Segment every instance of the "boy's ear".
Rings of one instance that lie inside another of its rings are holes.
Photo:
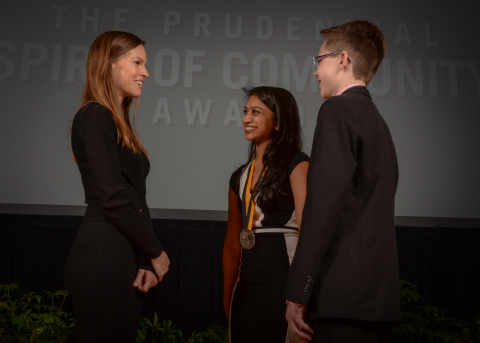
[[[344,51],[342,51],[341,54],[341,65],[342,67],[346,67],[350,62],[349,59],[348,52]]]

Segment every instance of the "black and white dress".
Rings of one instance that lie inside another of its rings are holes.
[[[253,221],[252,230],[255,234],[255,245],[251,250],[242,249],[241,263],[238,280],[235,286],[232,298],[230,321],[230,343],[260,342],[265,343],[294,342],[294,339],[287,338],[289,335],[288,324],[285,318],[286,304],[283,293],[290,265],[294,255],[297,243],[299,230],[295,210],[293,195],[287,197],[279,195],[275,200],[275,211],[264,213],[255,203],[255,211]],[[248,171],[250,163],[244,168],[240,168],[231,175],[230,186],[237,195],[237,204],[241,212],[243,191],[248,178]],[[284,182],[290,182],[290,175],[298,164],[309,160],[308,156],[301,152],[297,152],[288,166],[288,177]]]

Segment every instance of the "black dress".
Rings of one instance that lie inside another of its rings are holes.
[[[66,262],[65,271],[65,284],[74,301],[76,322],[75,329],[75,342],[134,342],[140,314],[140,292],[132,286],[139,268],[152,270],[150,259],[158,257],[164,250],[154,235],[148,208],[145,201],[146,190],[145,183],[149,168],[148,158],[143,154],[136,154],[117,143],[117,129],[111,112],[97,103],[92,103],[79,110],[73,121],[71,137],[73,150],[81,175],[85,193],[85,201],[88,205],[81,227]]]
[[[237,282],[235,286],[232,298],[230,321],[230,342],[235,343],[259,342],[266,343],[282,343],[287,341],[288,324],[285,318],[286,304],[283,293],[291,261],[295,252],[299,229],[296,217],[293,195],[289,197],[278,196],[275,200],[275,211],[264,213],[256,204],[252,230],[255,234],[255,245],[251,250],[242,249],[241,265]],[[237,203],[241,212],[243,191],[248,177],[248,166],[233,173],[230,182],[230,186],[237,195]],[[309,160],[306,154],[298,152],[293,158],[288,167],[288,178],[284,181],[289,183],[289,177],[298,164]]]

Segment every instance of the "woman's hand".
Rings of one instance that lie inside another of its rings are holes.
[[[166,253],[162,252],[160,256],[154,259],[151,259],[152,265],[158,277],[158,282],[161,282],[164,276],[168,271],[170,263],[170,261]]]
[[[155,287],[158,283],[157,279],[155,275],[155,274],[148,270],[143,269],[139,269],[137,276],[133,284],[133,286],[142,292],[147,293],[149,289]]]

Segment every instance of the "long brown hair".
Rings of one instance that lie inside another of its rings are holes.
[[[126,97],[121,104],[118,104],[117,97],[117,88],[112,76],[112,64],[129,51],[139,46],[145,44],[145,42],[131,33],[118,31],[110,31],[101,34],[95,39],[90,48],[87,61],[86,74],[86,80],[83,92],[80,108],[81,108],[93,102],[97,102],[109,110],[112,114],[117,127],[118,141],[122,146],[132,150],[136,153],[147,153],[135,131],[135,124],[139,102],[138,98],[135,99],[135,105],[133,119],[133,126],[130,120],[129,110],[133,99],[132,97]]]

